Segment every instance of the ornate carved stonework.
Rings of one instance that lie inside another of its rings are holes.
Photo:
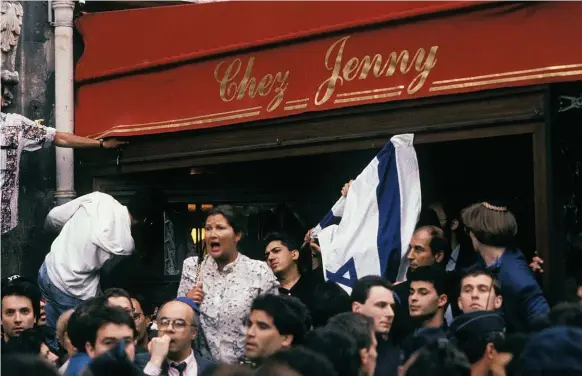
[[[3,106],[7,106],[11,104],[13,99],[12,89],[19,81],[18,73],[15,68],[16,56],[17,48],[23,20],[23,8],[21,3],[17,1],[10,1],[0,0],[0,48],[2,55],[1,74],[2,94],[4,103]]]

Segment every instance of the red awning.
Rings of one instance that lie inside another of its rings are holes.
[[[449,1],[379,2],[350,1],[346,2],[310,1],[297,2],[293,1],[228,1],[215,3],[189,4],[167,7],[146,8],[103,13],[87,14],[78,19],[77,27],[83,37],[86,49],[77,66],[76,77],[77,82],[140,70],[175,63],[184,62],[243,49],[319,35],[363,25],[370,25],[478,5],[486,2]]]
[[[370,103],[556,81],[570,81],[582,78],[582,51],[571,45],[573,36],[582,34],[582,3],[566,2],[488,4],[469,2],[222,2],[207,4],[194,4],[84,15],[77,23],[85,42],[84,54],[77,67],[76,134],[94,136],[128,136],[197,129]]]

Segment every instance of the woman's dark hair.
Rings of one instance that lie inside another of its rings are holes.
[[[2,356],[1,367],[1,375],[23,375],[46,376],[59,376],[58,372],[49,364],[41,359],[38,355],[11,354],[6,356]]]
[[[211,209],[208,213],[207,218],[214,215],[221,215],[225,217],[228,223],[233,229],[236,234],[240,233],[242,235],[245,231],[245,227],[246,222],[244,214],[241,209],[234,207],[230,205],[221,205]]]

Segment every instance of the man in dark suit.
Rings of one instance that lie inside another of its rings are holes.
[[[205,359],[196,357],[192,348],[192,342],[197,336],[200,324],[198,306],[190,298],[180,297],[164,304],[160,309],[157,316],[158,337],[152,339],[149,351],[149,358],[143,371],[146,376],[183,376],[200,375],[202,371],[213,363]],[[143,364],[141,358],[136,361]]]
[[[419,268],[433,265],[437,265],[444,270],[447,261],[450,254],[450,245],[444,234],[443,230],[435,226],[422,226],[415,231],[409,245],[408,259],[410,264],[407,274],[407,280],[403,282],[395,284],[393,288],[398,303],[395,307],[394,320],[390,334],[392,341],[396,344],[401,344],[404,339],[418,328],[418,322],[410,317],[408,298],[410,293],[412,274]]]

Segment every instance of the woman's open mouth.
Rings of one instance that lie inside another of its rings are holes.
[[[210,242],[210,251],[214,253],[219,252],[220,250],[220,242],[214,241],[216,242]]]

